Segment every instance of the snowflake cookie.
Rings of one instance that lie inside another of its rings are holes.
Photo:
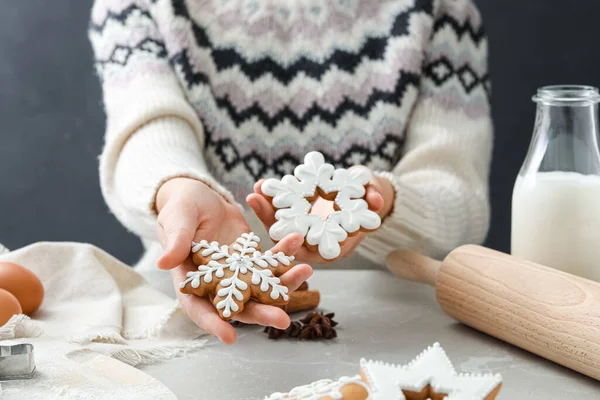
[[[340,255],[341,245],[348,237],[361,231],[368,232],[378,229],[381,223],[379,215],[369,209],[364,197],[366,193],[366,186],[373,176],[367,168],[361,167],[350,169],[336,169],[330,164],[325,162],[323,155],[318,152],[311,152],[305,155],[304,163],[296,167],[293,175],[286,175],[280,180],[272,178],[264,181],[260,189],[277,210],[275,214],[276,222],[270,227],[269,234],[274,241],[279,241],[289,234],[299,232],[305,237],[305,244],[312,250],[317,250],[324,259],[332,260]],[[319,196],[334,203],[334,211],[325,218],[311,214],[312,204]]]
[[[465,374],[457,373],[447,355],[439,343],[435,343],[424,351],[407,365],[391,365],[376,361],[361,360],[360,372],[364,381],[368,383],[370,390],[370,400],[420,400],[433,399],[456,400],[491,400],[495,399],[501,387],[502,377],[498,374]]]
[[[310,384],[294,388],[288,393],[274,393],[270,396],[265,398],[265,400],[369,400],[369,390],[359,375],[352,377],[342,377],[336,381],[328,379],[320,380]]]
[[[203,297],[215,297],[212,300],[222,319],[227,320],[242,311],[246,302],[253,298],[263,304],[278,305],[285,305],[288,301],[288,288],[282,285],[278,277],[292,267],[293,256],[288,256],[281,252],[275,253],[268,251],[261,253],[259,245],[260,238],[251,232],[242,234],[231,246],[221,245],[217,241],[209,242],[203,240],[198,243],[192,243],[192,258],[195,265],[199,265],[196,271],[187,272],[187,277],[180,285],[180,292],[188,294],[192,294]]]

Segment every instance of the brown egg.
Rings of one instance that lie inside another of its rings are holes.
[[[0,289],[0,327],[7,323],[13,315],[22,313],[22,309],[16,297],[6,290]]]
[[[40,306],[44,297],[44,289],[42,284],[36,275],[28,269],[16,264],[8,262],[0,262],[0,288],[9,292],[17,298],[21,306],[24,314],[30,314],[37,310]]]

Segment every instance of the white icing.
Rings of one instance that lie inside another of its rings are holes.
[[[314,151],[306,154],[305,156],[304,163],[297,166],[294,171],[294,175],[299,181],[308,183],[312,187],[323,187],[324,185],[328,185],[335,170],[331,164],[326,163],[322,154],[318,152]]]
[[[366,201],[352,199],[344,193],[340,192],[336,197],[336,201],[340,206],[340,211],[332,213],[330,218],[337,222],[342,228],[348,232],[355,232],[361,228],[369,230],[377,229],[380,225],[381,221],[379,215],[369,210]]]
[[[457,373],[447,355],[439,343],[435,343],[424,351],[408,364],[402,366],[361,359],[361,368],[371,389],[372,400],[406,400],[402,390],[418,392],[430,385],[435,392],[446,394],[445,400],[483,400],[501,383],[502,377],[498,374],[463,374]]]
[[[275,212],[275,217],[278,221],[270,227],[269,233],[272,239],[277,241],[281,240],[286,236],[292,233],[298,232],[304,236],[306,236],[311,226],[315,225],[323,220],[318,216],[309,214],[311,204],[304,198],[289,208],[283,208]]]
[[[264,182],[263,190],[266,190],[270,193],[276,193],[273,199],[273,205],[278,208],[290,207],[297,202],[302,200],[306,197],[313,197],[316,187],[307,181],[302,182],[292,175],[286,175],[280,180],[270,179]]]
[[[216,304],[218,310],[223,309],[223,316],[227,318],[239,310],[238,302],[242,302],[244,298],[242,291],[247,290],[249,285],[239,277],[252,272],[251,283],[263,292],[271,291],[269,295],[274,300],[281,298],[288,301],[288,288],[282,285],[279,278],[274,276],[269,267],[276,267],[281,264],[287,267],[294,260],[294,256],[288,256],[281,252],[275,253],[269,250],[262,253],[257,249],[260,238],[251,232],[242,234],[231,247],[224,245],[220,246],[218,242],[208,242],[204,239],[198,243],[193,242],[191,250],[195,253],[199,252],[204,257],[211,256],[209,262],[205,265],[198,266],[197,271],[191,271],[187,273],[187,279],[180,283],[181,289],[188,284],[193,288],[198,288],[203,281],[208,284],[215,277],[219,279],[224,277],[224,272],[226,268],[235,273],[231,277],[221,280],[217,295],[224,298]],[[216,262],[224,259],[224,263]]]
[[[322,154],[318,152],[309,152],[304,159],[304,163],[296,167],[293,175],[286,175],[280,180],[271,178],[264,181],[261,188],[263,193],[272,198],[273,206],[279,210],[275,214],[276,221],[269,230],[270,237],[277,242],[288,235],[297,232],[304,235],[308,244],[317,246],[319,254],[325,259],[332,259],[338,257],[341,251],[340,243],[347,239],[348,233],[356,232],[360,229],[373,230],[380,226],[381,220],[378,214],[368,209],[368,204],[363,198],[366,192],[365,187],[373,177],[367,168],[359,167],[348,170],[340,168],[336,169],[330,164],[326,163]],[[340,210],[330,214],[326,219],[310,214],[311,205],[307,199],[313,196],[317,188],[328,194],[337,193],[334,202]]]
[[[348,234],[335,219],[329,217],[325,220],[319,219],[312,224],[306,236],[306,240],[308,244],[318,246],[318,250],[321,256],[325,259],[332,259],[340,255],[341,249],[340,243],[347,239]]]
[[[338,380],[324,379],[317,381],[307,385],[299,386],[294,388],[288,393],[282,393],[280,392],[274,393],[270,396],[265,398],[265,400],[319,400],[326,396],[328,396],[336,400],[342,400],[343,396],[341,390],[345,385],[352,384],[357,384],[363,386],[368,393],[369,389],[361,379],[359,375],[352,377],[342,377]]]

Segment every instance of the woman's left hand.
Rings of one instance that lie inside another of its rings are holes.
[[[378,213],[382,219],[389,215],[392,210],[395,196],[395,192],[393,187],[387,179],[373,175],[371,182],[367,185],[367,189],[365,197],[370,210]],[[276,210],[261,191],[261,188],[264,178],[255,183],[254,188],[254,193],[249,195],[246,200],[248,204],[265,226],[267,230],[276,222],[275,215]],[[296,259],[303,262],[315,264],[324,264],[333,261],[322,258],[317,251],[312,251],[303,246],[295,255]],[[340,258],[349,257],[367,234],[360,231],[358,234],[348,237],[341,247]],[[329,213],[333,212],[332,202],[323,199],[319,197],[313,205],[311,213],[326,217]]]

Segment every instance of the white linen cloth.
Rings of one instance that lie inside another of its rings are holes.
[[[47,373],[56,374],[60,369],[55,360],[85,349],[97,352],[133,366],[158,362],[179,356],[202,347],[206,341],[203,337],[205,333],[186,317],[176,301],[151,287],[137,272],[97,247],[87,244],[64,242],[39,242],[11,252],[0,246],[0,261],[14,262],[27,268],[36,274],[43,284],[45,291],[45,298],[39,310],[29,317],[24,315],[16,315],[0,329],[0,345],[28,342],[34,345],[36,355],[46,362],[52,361],[51,371],[45,371],[39,367],[35,378],[26,384],[36,388],[36,379],[48,379]],[[76,391],[69,397],[69,384],[65,381],[60,389],[60,398],[78,398]],[[3,382],[4,396],[19,383]],[[57,397],[55,386],[48,394],[48,398]],[[158,393],[164,393],[164,387],[156,382]],[[168,398],[164,397],[152,397],[147,390],[144,398]],[[111,395],[107,390],[107,398],[114,398],[114,387]]]

